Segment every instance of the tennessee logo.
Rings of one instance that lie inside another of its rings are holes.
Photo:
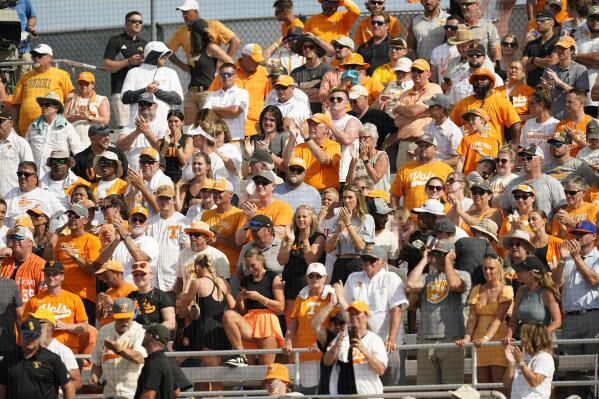
[[[127,304],[125,303],[119,305],[119,312],[122,313],[127,313],[128,309],[127,308]]]
[[[352,348],[352,363],[354,364],[363,363],[367,361],[363,353],[361,352],[356,348]]]
[[[431,303],[440,303],[448,296],[449,290],[447,281],[443,280],[438,280],[428,284],[426,287],[426,299]]]

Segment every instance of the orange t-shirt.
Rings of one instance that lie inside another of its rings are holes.
[[[509,99],[519,115],[525,115],[529,114],[529,107],[530,99],[534,92],[533,88],[525,84],[521,84],[511,91],[509,97],[507,94],[507,89],[506,85],[503,86],[496,89],[497,93],[502,95]]]
[[[502,237],[512,230],[512,226],[507,217],[504,217],[503,222],[501,226],[497,235],[501,238]],[[521,228],[532,236],[532,231],[529,225],[528,220],[528,215],[520,215]],[[498,254],[504,259],[508,254],[510,248],[505,248],[498,246]]]
[[[360,15],[360,8],[352,1],[342,0],[338,2],[339,7],[345,6],[346,11],[337,11],[330,15],[326,15],[322,13],[315,14],[307,19],[304,25],[304,33],[310,32],[324,41],[329,42],[342,36],[349,36],[352,27],[354,23]]]
[[[21,295],[23,303],[26,304],[31,298],[39,293],[41,289],[45,288],[45,278],[42,270],[45,265],[46,261],[42,258],[32,253],[17,269],[14,278],[13,278]],[[6,258],[0,263],[0,276],[6,278],[11,278],[15,268],[15,262],[13,256]]]
[[[371,16],[368,16],[362,19],[356,29],[353,40],[356,50],[361,45],[371,39],[373,35],[371,28]],[[390,16],[390,21],[388,33],[390,37],[396,37],[400,36],[401,32],[401,24],[399,20],[394,16]]]
[[[207,210],[202,213],[201,220],[211,226],[212,230],[222,235],[231,239],[232,243],[221,242],[218,240],[211,245],[222,252],[227,256],[231,270],[231,275],[235,274],[239,256],[239,247],[234,244],[234,238],[235,232],[243,227],[242,218],[243,212],[238,208],[233,206],[227,211],[221,214],[217,213],[216,209]]]
[[[34,312],[41,307],[49,310],[54,314],[56,321],[60,321],[71,324],[84,322],[88,320],[83,302],[80,297],[63,289],[58,295],[49,295],[47,291],[44,291],[30,299],[25,308],[24,314],[24,318],[28,317],[30,312]],[[54,331],[54,338],[70,348],[75,354],[79,353],[79,336],[73,333],[65,331]]]
[[[299,18],[295,18],[292,22],[288,24],[284,23],[281,23],[281,36],[286,37],[289,29],[289,28],[294,27],[299,27],[303,29],[304,28],[304,24],[302,22]]]
[[[560,247],[564,241],[559,238],[549,234],[548,239],[548,246],[546,256],[546,260],[549,266],[552,271],[557,267],[557,265],[561,258],[560,253]]]
[[[453,172],[453,168],[441,161],[434,161],[426,164],[422,164],[417,161],[410,161],[402,166],[397,173],[390,189],[390,193],[399,198],[404,197],[404,201],[403,206],[409,210],[421,206],[428,198],[425,191],[426,182],[432,177],[438,177],[445,180],[449,174]]]
[[[521,121],[517,111],[509,100],[502,95],[495,92],[483,100],[481,100],[472,95],[461,100],[456,103],[451,114],[451,120],[459,127],[465,125],[465,121],[462,119],[462,115],[467,111],[471,109],[484,109],[489,115],[490,119],[489,123],[492,127],[500,143],[504,142],[504,127],[507,128]]]
[[[599,204],[599,187],[593,187],[586,191],[584,198],[584,201],[595,204]]]
[[[286,226],[290,225],[292,221],[293,211],[290,205],[286,202],[275,198],[272,203],[266,207],[256,209],[256,215],[264,215],[269,217],[272,221],[274,226]],[[242,226],[246,225],[249,221],[245,213],[242,213],[239,223]],[[249,229],[246,234],[246,243],[251,238]]]
[[[298,296],[295,301],[290,317],[292,319],[296,319],[297,323],[297,328],[294,336],[293,347],[302,348],[310,347],[316,343],[316,337],[313,332],[311,326],[311,321],[318,313],[322,308],[330,302],[331,295],[324,300],[317,296],[311,296],[305,299]],[[322,355],[320,352],[312,353],[304,353],[300,354],[300,360],[305,361],[320,360]],[[325,327],[328,328],[329,323],[328,318],[325,323]]]
[[[588,220],[595,224],[597,216],[599,212],[599,205],[591,203],[586,202],[582,202],[580,206],[576,208],[568,207],[563,208],[568,214],[568,215],[577,222]],[[564,231],[556,218],[554,218],[552,223],[551,230],[551,234],[560,238],[566,238],[569,231],[569,229]]]
[[[113,299],[113,300],[119,298],[124,298],[128,296],[131,292],[137,290],[137,287],[128,283],[126,283],[117,289],[111,288],[107,289],[105,293]],[[108,316],[104,318],[104,314],[102,309],[97,309],[96,314],[101,326],[103,326],[113,321],[112,311],[108,312]]]
[[[55,248],[55,258],[63,264],[65,271],[65,277],[62,286],[63,289],[74,293],[95,303],[96,299],[96,277],[78,266],[65,252],[61,250],[63,245],[69,246],[77,252],[79,257],[87,261],[94,261],[98,258],[101,248],[100,240],[96,236],[86,233],[78,237],[73,237],[72,235],[60,237]]]
[[[463,173],[467,176],[471,171],[476,171],[478,162],[483,156],[490,156],[495,158],[501,145],[495,134],[492,134],[490,130],[488,136],[482,136],[478,133],[471,134],[464,136],[456,150],[456,151],[464,160]]]
[[[128,187],[128,182],[119,178],[117,178],[113,184],[105,191],[104,197],[114,194],[119,195],[125,195]],[[91,188],[95,197],[98,198],[98,190],[99,182],[91,184]]]
[[[369,76],[366,76],[360,81],[360,85],[364,86],[367,90],[369,94],[368,98],[369,104],[373,103],[382,91],[384,91],[385,87],[382,83],[376,80]]]
[[[293,157],[297,157],[301,158],[305,161],[307,166],[304,179],[305,183],[310,185],[320,191],[330,187],[338,189],[340,185],[339,178],[339,165],[341,158],[341,147],[339,143],[330,139],[328,139],[320,148],[328,154],[331,159],[331,163],[324,165],[319,162],[310,149],[308,143],[303,143],[298,145],[294,148]]]
[[[593,118],[589,115],[585,114],[584,118],[580,122],[576,124],[571,119],[567,119],[560,121],[556,127],[556,133],[561,133],[564,127],[570,128],[580,135],[580,137],[586,139],[586,126]],[[579,145],[573,141],[571,148],[570,155],[575,157],[580,150]]]

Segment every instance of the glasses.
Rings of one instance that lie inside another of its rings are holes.
[[[285,86],[281,85],[277,85],[274,87],[275,91],[284,91],[290,87],[293,87],[291,86]]]
[[[513,42],[502,42],[502,46],[505,47],[515,48],[517,47],[517,43]]]
[[[300,174],[304,173],[304,169],[300,167],[289,167],[288,169],[290,173]]]
[[[599,21],[599,16],[597,15],[592,15],[587,17],[587,21],[591,21],[595,22]]]
[[[456,182],[461,182],[463,181],[453,178],[448,178],[447,183],[446,181],[447,185],[451,185]]]
[[[109,167],[113,166],[115,162],[111,160],[108,160],[104,159],[99,161],[99,166],[104,167]]]
[[[504,159],[499,158],[495,158],[496,163],[499,164],[507,164],[510,160],[511,159],[502,158]]]
[[[472,195],[479,196],[485,195],[486,191],[479,189],[472,189],[471,191]]]
[[[377,260],[378,259],[370,256],[363,256],[362,259],[363,263],[367,263],[371,264],[376,262]]]
[[[527,199],[532,196],[529,194],[514,194],[513,196],[516,201],[521,200],[527,200]]]
[[[329,102],[340,102],[344,101],[344,98],[339,96],[332,96],[328,98]]]
[[[14,234],[10,236],[10,239],[14,241],[21,241],[25,239],[25,237],[20,235]]]
[[[221,72],[219,74],[221,78],[226,79],[231,77],[235,75],[235,73],[233,72]]]
[[[258,186],[267,186],[271,184],[271,182],[267,180],[254,180],[255,185]]]
[[[579,192],[583,190],[581,190],[564,190],[565,194],[568,196],[574,196]]]
[[[550,147],[552,147],[561,148],[565,143],[557,141],[554,141],[550,143]]]
[[[336,44],[333,46],[335,50],[341,50],[345,48],[347,47],[339,44]]]
[[[190,236],[188,237],[197,238],[198,238],[202,236],[204,234],[200,232],[191,232],[187,234]]]
[[[41,335],[40,333],[36,332],[26,331],[22,331],[21,334],[22,337],[29,340],[33,340],[38,339]]]
[[[375,5],[384,5],[385,1],[370,1],[370,4]]]
[[[315,273],[312,273],[307,276],[309,280],[310,279],[317,279],[317,280],[322,278],[323,276],[320,275]]]
[[[269,226],[265,226],[262,222],[258,221],[251,220],[249,223],[249,226],[252,227],[271,227]]]
[[[550,20],[552,19],[549,18],[537,18],[536,21],[537,23],[541,24]]]
[[[138,107],[150,107],[154,104],[150,102],[148,102],[143,101],[138,103]]]
[[[534,156],[519,156],[520,160],[523,161],[532,161],[534,158]]]
[[[425,72],[425,71],[415,68],[411,68],[410,70],[412,74],[420,74],[424,72]]]
[[[133,24],[138,24],[143,25],[143,20],[129,20],[126,22]]]
[[[391,51],[400,51],[404,50],[404,47],[398,46],[390,46],[389,49]]]
[[[17,172],[17,176],[21,178],[23,177],[28,178],[32,176],[36,175],[36,173],[30,172]]]
[[[483,55],[479,53],[468,53],[467,56],[470,57],[477,57],[475,58],[483,57]],[[474,77],[474,80],[480,80],[481,77]],[[488,79],[487,77],[483,77],[483,78]]]
[[[51,107],[54,104],[47,102],[43,102],[39,103],[39,105],[41,108]]]
[[[427,190],[440,192],[444,190],[444,186],[428,185],[426,187]]]
[[[145,217],[141,216],[133,216],[129,218],[132,223],[136,223],[143,224],[145,223],[147,219]]]
[[[302,50],[314,50],[316,47],[313,45],[304,45],[303,47],[302,45]]]
[[[376,26],[381,26],[385,25],[385,22],[384,21],[374,20],[372,22],[371,20],[371,25]]]
[[[85,217],[79,215],[74,212],[67,212],[67,218],[70,219],[82,219]]]
[[[114,208],[117,206],[113,204],[105,204],[107,205],[101,205],[100,208],[103,212],[104,211],[108,209]]]
[[[141,160],[138,162],[142,165],[152,165],[157,162],[156,160],[144,159],[142,160]]]
[[[444,27],[445,30],[448,31],[456,31],[458,30],[458,26],[456,25],[451,25],[445,24]]]
[[[518,248],[522,247],[522,243],[521,242],[516,240],[513,240],[508,243],[508,247],[513,247]]]
[[[68,160],[66,159],[50,159],[49,161],[50,165],[66,165],[68,162]]]

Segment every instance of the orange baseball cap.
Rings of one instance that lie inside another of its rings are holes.
[[[486,68],[479,68],[474,71],[471,74],[469,78],[469,82],[470,84],[474,84],[475,79],[478,77],[488,77],[491,82],[491,88],[495,87],[496,82],[496,78],[494,73],[488,69]]]
[[[261,46],[255,43],[251,43],[243,47],[242,54],[246,56],[248,56],[254,61],[258,63],[261,63],[265,61],[265,59],[263,55],[263,50]]]
[[[282,75],[278,77],[274,84],[276,87],[277,85],[284,86],[293,86],[295,85],[295,81],[294,80],[291,76],[287,75]]]
[[[348,310],[353,309],[359,312],[362,312],[368,315],[370,311],[369,310],[369,306],[363,301],[355,301],[349,305],[347,309]]]
[[[135,214],[141,214],[148,218],[148,212],[146,208],[142,206],[135,206],[131,211],[130,216],[132,216]]]
[[[157,150],[151,147],[147,147],[142,149],[139,156],[140,158],[143,156],[147,156],[151,158],[156,161],[159,161],[159,154]]]
[[[330,117],[325,114],[321,113],[316,113],[307,119],[308,121],[312,121],[316,123],[323,123],[327,125],[328,126],[332,124]]]
[[[170,185],[162,185],[157,188],[155,194],[156,197],[161,197],[159,196],[173,198],[175,197],[175,192],[174,188]]]
[[[77,82],[82,81],[91,83],[95,83],[95,77],[91,72],[85,71],[79,74],[77,78]]]
[[[273,363],[268,366],[266,375],[263,380],[278,379],[288,384],[292,383],[289,378],[288,368],[284,365],[279,363]]]
[[[375,190],[373,190],[369,192],[366,196],[366,197],[373,198],[380,198],[384,200],[385,202],[389,203],[390,201],[390,195],[386,191],[379,189]]]
[[[467,111],[462,115],[462,119],[466,121],[467,121],[469,117],[473,115],[481,117],[482,119],[486,121],[490,121],[490,116],[484,109],[478,108],[475,109],[471,109]]]
[[[96,275],[99,275],[109,270],[117,272],[124,272],[124,267],[122,263],[118,261],[114,260],[110,260],[105,263],[104,263],[100,269],[95,272]]]
[[[422,59],[417,59],[412,62],[411,68],[415,68],[424,71],[429,71],[431,70],[430,65],[426,60]]]
[[[297,166],[302,168],[305,170],[307,167],[306,163],[304,159],[299,157],[293,157],[290,161],[288,166]]]
[[[576,42],[574,38],[570,36],[561,36],[557,42],[556,41],[555,46],[559,46],[565,48],[576,47]]]
[[[46,320],[55,326],[56,324],[56,320],[54,314],[49,309],[45,308],[39,308],[34,312],[30,312],[29,314],[30,316],[39,320]]]
[[[212,188],[213,190],[220,191],[234,191],[233,185],[230,182],[223,178],[216,180]]]
[[[200,188],[200,190],[205,189],[213,189],[215,185],[216,181],[213,179],[207,178],[209,179],[206,179]]]

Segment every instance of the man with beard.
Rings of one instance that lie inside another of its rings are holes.
[[[589,78],[589,87],[593,88],[599,70],[599,66],[597,54],[599,51],[599,6],[592,6],[589,10],[586,20],[590,35],[585,35],[577,40],[578,50],[574,57],[575,61],[587,67],[587,71]],[[585,108],[586,112],[595,118],[599,116],[598,101],[591,101],[591,93],[588,93],[589,104]]]
[[[102,376],[106,382],[103,391],[104,397],[121,397],[132,398],[137,386],[137,379],[142,369],[147,352],[142,344],[145,336],[145,330],[134,319],[135,313],[134,304],[130,298],[119,298],[114,301],[111,311],[114,321],[104,326],[99,330],[94,349],[91,357],[92,367],[90,380],[92,384],[99,384]]]
[[[560,37],[559,26],[555,19],[555,13],[550,9],[545,9],[538,13],[536,17],[536,30],[541,36],[529,42],[524,49],[522,57],[522,62],[526,71],[526,81],[529,86],[534,87],[539,84],[543,72],[546,67],[557,62],[557,56],[553,51],[555,45]]]
[[[133,121],[138,113],[138,102],[139,96],[143,93],[151,93],[156,97],[157,109],[157,119],[162,120],[166,120],[169,109],[173,106],[182,104],[183,100],[183,91],[177,73],[172,69],[165,66],[168,59],[172,52],[165,44],[159,41],[153,41],[148,43],[144,49],[144,54],[143,63],[139,66],[129,70],[123,84],[121,91],[122,100],[124,104],[130,104],[130,123]]]
[[[360,10],[356,4],[350,0],[319,0],[322,8],[322,13],[314,15],[307,19],[304,26],[304,32],[311,33],[318,37],[324,41],[329,42],[342,36],[349,36],[350,31],[354,23],[360,15]],[[347,11],[338,11],[338,7],[345,7]]]
[[[110,144],[110,134],[114,131],[107,125],[91,125],[88,131],[88,135],[91,143],[86,149],[75,155],[75,165],[72,169],[73,173],[91,183],[97,183],[101,178],[96,174],[93,163],[95,157],[102,154],[106,151],[110,151],[116,154],[122,165],[123,173],[119,178],[126,179],[128,168],[128,162],[124,152],[116,147]]]
[[[578,152],[583,148],[587,148],[587,125],[594,120],[591,116],[585,113],[585,106],[587,99],[587,94],[584,90],[578,89],[571,89],[566,96],[565,108],[566,114],[564,118],[559,122],[555,128],[555,132],[566,132],[573,140],[571,152],[572,156],[577,156]]]
[[[130,169],[128,173],[128,180],[130,184],[125,198],[130,208],[141,204],[148,209],[151,215],[155,215],[160,209],[155,193],[160,186],[166,185],[174,188],[172,181],[160,168],[160,160],[159,153],[153,148],[149,147],[141,150],[139,157],[139,161],[141,173],[134,170]]]
[[[126,153],[130,169],[136,170],[140,170],[139,159],[142,149],[149,147],[158,147],[159,140],[163,138],[165,133],[168,129],[167,121],[166,117],[162,119],[158,118],[156,113],[157,107],[157,101],[155,95],[150,92],[142,92],[138,98],[138,114],[127,127],[122,130],[116,142],[118,148]]]
[[[411,19],[406,40],[409,48],[411,50],[413,58],[421,58],[427,60],[431,59],[431,54],[434,48],[443,43],[444,37],[444,24],[449,14],[445,11],[441,9],[441,0],[422,0],[421,3],[424,9],[422,14],[418,14]]]
[[[63,206],[67,207],[70,203],[70,197],[73,191],[79,185],[88,186],[91,184],[85,180],[74,174],[71,170],[75,163],[74,158],[70,156],[69,152],[64,149],[57,149],[52,151],[47,159],[46,164],[51,170],[40,179],[40,187],[49,191],[56,196]]]
[[[368,0],[366,3],[366,8],[370,11],[371,15],[362,20],[357,27],[354,36],[354,41],[356,46],[360,46],[365,43],[373,37],[371,18],[376,12],[384,12],[386,0]],[[401,32],[401,25],[398,19],[394,16],[390,16],[389,27],[389,34],[393,37],[398,37]]]
[[[466,97],[471,95],[474,93],[472,85],[469,81],[469,79],[473,72],[478,69],[485,66],[486,54],[485,47],[476,42],[472,42],[468,47],[466,54],[469,68],[463,70],[459,73],[455,74],[451,74],[451,86],[448,94],[451,104],[455,104]],[[499,87],[504,85],[503,79],[494,72],[495,80],[495,87]]]
[[[451,120],[459,127],[465,125],[462,115],[471,109],[482,109],[487,112],[490,118],[488,122],[493,128],[494,132],[499,135],[498,139],[501,143],[509,141],[513,141],[517,144],[520,140],[521,120],[516,110],[507,97],[494,93],[496,74],[485,68],[479,68],[470,75],[469,81],[472,85],[474,90],[474,94],[467,97],[455,104],[451,116]]]
[[[319,97],[319,91],[324,75],[333,69],[327,64],[322,62],[322,58],[326,53],[325,49],[321,46],[318,38],[310,36],[304,36],[296,42],[295,48],[295,52],[303,55],[306,60],[305,64],[291,71],[290,75],[297,84],[299,88],[308,96],[312,113],[316,113],[321,111],[322,107]]]
[[[308,205],[316,212],[320,209],[321,203],[319,192],[313,187],[303,182],[306,172],[306,162],[301,158],[295,157],[290,160],[288,166],[288,170],[285,176],[285,180],[283,184],[276,185],[272,196],[287,203],[291,206],[294,213],[300,205]]]

